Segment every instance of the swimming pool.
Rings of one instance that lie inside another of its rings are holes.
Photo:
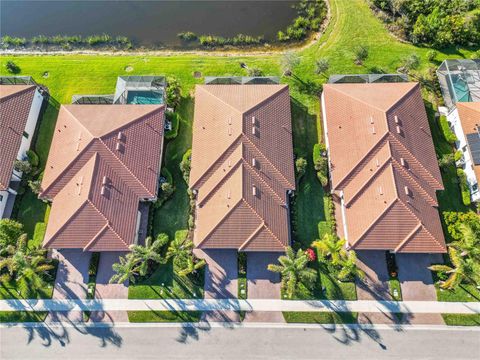
[[[161,92],[151,91],[140,91],[134,90],[136,91],[128,91],[127,98],[127,104],[163,104],[163,96]]]
[[[457,76],[456,77],[452,77],[453,86],[455,93],[457,101],[458,102],[471,102],[472,100],[470,95],[470,91],[467,83],[461,78]]]

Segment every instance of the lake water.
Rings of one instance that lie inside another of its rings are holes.
[[[231,37],[239,33],[257,36],[262,35],[268,40],[274,39],[278,30],[283,29],[290,24],[297,14],[292,6],[296,1],[273,0],[267,1],[236,1],[232,0],[214,1],[109,1],[102,0],[94,1],[62,1],[0,0],[0,34],[30,38],[36,35],[89,35],[105,33],[114,36],[126,36],[137,44],[148,46],[180,46],[181,42],[176,35],[180,32],[192,31],[198,34],[208,34]]]

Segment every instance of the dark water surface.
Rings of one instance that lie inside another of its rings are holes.
[[[0,34],[30,38],[36,35],[91,35],[105,33],[114,36],[126,36],[139,45],[157,45],[178,46],[182,44],[176,35],[180,32],[192,31],[198,34],[208,34],[231,37],[239,33],[257,36],[262,35],[268,40],[274,39],[278,30],[283,29],[291,23],[297,12],[291,7],[296,1],[273,0],[247,1],[226,0],[222,1],[163,1],[159,0],[147,1],[111,1],[99,0],[95,1],[63,0],[59,1],[49,0],[0,0]]]

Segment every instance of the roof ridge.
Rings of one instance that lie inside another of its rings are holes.
[[[242,203],[243,199],[242,198],[238,200],[225,215],[205,236],[196,246],[196,247],[200,248],[203,243],[213,234],[213,232],[217,230],[220,225],[224,223],[230,214]]]
[[[3,102],[10,99],[11,98],[20,95],[22,95],[27,92],[37,88],[37,86],[33,84],[30,85],[30,86],[24,89],[10,94],[0,98],[0,102]],[[14,84],[13,86],[15,86]],[[31,108],[31,105],[30,106]]]
[[[239,250],[241,250],[250,243],[250,242],[265,226],[265,222],[263,220],[258,227],[253,232],[245,241],[239,248]]]
[[[406,245],[416,232],[417,233],[422,227],[422,223],[419,221],[416,227],[408,234],[407,235],[394,250],[394,252],[398,252],[404,245]]]
[[[149,189],[146,188],[146,187],[137,177],[113,151],[109,148],[101,138],[97,138],[104,146],[107,150],[107,151],[111,153],[114,158],[119,161],[119,162],[135,180],[139,183],[142,188],[146,190],[147,193],[153,197],[157,196],[156,195],[151,193]]]
[[[365,236],[377,223],[393,206],[399,200],[398,198],[394,198],[386,208],[381,212],[377,218],[372,221],[372,222],[358,238],[358,239],[351,244],[350,248],[354,248],[357,244],[361,242]]]
[[[242,136],[241,132],[237,137],[221,154],[203,173],[190,187],[190,188],[194,188],[200,181],[206,177],[206,176],[210,171],[225,155],[234,145],[238,145],[237,143]],[[207,180],[213,175],[211,175],[205,180]]]
[[[386,167],[390,162],[391,158],[387,158],[376,170],[358,189],[350,198],[345,204],[347,208],[359,195],[372,181],[376,179],[376,178]]]
[[[404,206],[406,210],[410,212],[422,225],[422,227],[432,238],[442,249],[443,247],[436,238],[428,229],[418,216],[416,216],[416,215],[400,198],[400,203]]]
[[[104,218],[109,229],[123,242],[126,247],[128,247],[127,243],[124,240],[113,228],[110,223],[110,222],[106,216],[96,207],[90,199],[85,200]]]
[[[251,210],[264,224],[266,230],[270,232],[273,237],[283,246],[284,246],[278,238],[270,229],[266,224],[265,219],[261,216],[258,213],[248,202],[243,199],[242,199],[243,201]]]
[[[284,175],[280,172],[274,164],[270,162],[270,161],[256,145],[250,140],[242,130],[242,133],[241,134],[254,149],[260,153],[260,154],[264,159],[281,177],[292,189],[296,188],[294,187],[296,186],[289,182]],[[242,156],[243,158],[243,153]]]
[[[96,241],[99,237],[101,233],[103,233],[109,226],[107,221],[104,226],[100,229],[94,237],[84,246],[83,251],[85,251],[89,249]]]
[[[262,184],[264,184],[273,195],[273,197],[276,197],[279,201],[284,207],[286,204],[286,202],[282,199],[280,197],[270,186],[270,185],[260,177],[249,163],[248,165],[248,162],[243,159],[242,159],[244,164],[251,172],[255,174],[256,178],[257,176],[258,178]]]
[[[432,197],[430,195],[423,187],[420,183],[419,184],[408,171],[402,166],[398,162],[395,158],[392,157],[392,161],[396,169],[398,170],[409,179],[411,183],[412,181],[416,187],[420,189],[417,189],[424,194],[424,195],[431,200],[426,202],[430,202],[432,206],[438,206],[438,202]]]
[[[214,192],[223,185],[227,178],[231,173],[238,168],[239,164],[241,164],[242,160],[241,157],[224,175],[212,188],[208,193],[203,196],[201,201],[199,201],[197,205],[199,206],[203,206],[203,205],[210,197],[211,194],[212,196]]]
[[[379,145],[383,145],[389,134],[388,130],[382,136],[367,152],[357,163],[349,172],[345,174],[343,178],[339,180],[335,188],[335,189],[339,189],[341,186],[344,187],[347,186],[343,184],[351,175],[357,168],[361,166],[364,161],[372,154],[376,151],[374,150],[379,150]]]
[[[443,185],[438,181],[437,180],[430,172],[409,150],[409,149],[404,146],[399,140],[395,138],[391,132],[389,132],[390,136],[389,135],[389,140],[394,142],[396,144],[400,145],[400,147],[407,152],[410,157],[413,158],[416,163],[420,165],[421,168],[425,170],[425,171],[428,175],[439,187],[439,189],[444,189]]]

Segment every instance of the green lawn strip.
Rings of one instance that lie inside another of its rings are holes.
[[[444,320],[446,325],[455,326],[480,326],[480,314],[442,314],[443,320]]]
[[[320,268],[320,280],[322,287],[322,292],[325,299],[334,300],[357,300],[356,287],[355,282],[344,282],[338,281],[332,273],[328,271],[327,266],[324,264],[320,263],[319,270]]]
[[[202,312],[198,311],[157,311],[153,310],[151,311],[128,311],[128,317],[130,322],[146,323],[151,322],[198,322],[201,318]]]
[[[48,312],[44,311],[35,312],[33,311],[0,311],[0,323],[13,322],[43,322],[48,314]]]
[[[48,218],[47,208],[49,207],[47,204],[39,200],[36,195],[28,188],[27,188],[24,194],[17,197],[15,206],[19,208],[16,212],[16,220],[24,225],[24,230],[30,239],[34,239],[36,231],[41,231],[37,226],[38,223],[45,223],[45,219]],[[35,243],[38,244],[42,242],[43,238],[40,233],[36,235]]]
[[[288,323],[307,323],[330,324],[354,324],[358,322],[358,313],[354,312],[346,312],[342,313],[330,312],[283,312],[284,319]]]
[[[391,278],[388,280],[389,290],[390,294],[393,300],[400,301],[402,301],[402,297],[401,286],[399,280],[396,278]],[[397,294],[395,297],[395,289]]]

